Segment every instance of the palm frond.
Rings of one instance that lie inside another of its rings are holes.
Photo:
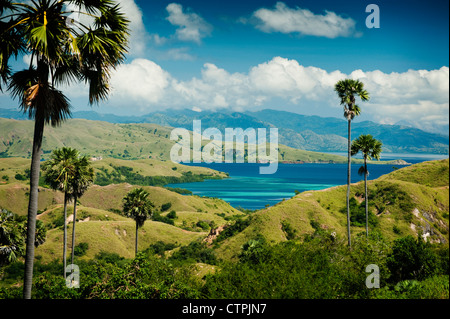
[[[358,171],[358,175],[363,176],[367,173],[367,177],[369,174],[368,169],[366,172],[366,168],[363,166],[361,166]]]

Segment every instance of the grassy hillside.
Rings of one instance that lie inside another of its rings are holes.
[[[135,225],[133,221],[118,214],[122,209],[122,200],[126,193],[136,186],[126,183],[127,179],[135,177],[130,172],[138,176],[180,179],[186,176],[190,178],[225,178],[226,174],[202,167],[188,167],[183,165],[149,159],[135,161],[106,158],[92,163],[97,176],[111,175],[122,182],[114,184],[110,183],[106,186],[92,185],[79,201],[77,220],[77,243],[86,242],[89,246],[86,258],[91,258],[102,250],[118,254],[127,258],[133,255]],[[148,221],[140,233],[140,242],[144,250],[159,240],[169,244],[184,245],[196,239],[207,235],[211,227],[226,224],[229,217],[243,214],[220,199],[185,196],[161,187],[143,186],[150,194],[149,198],[155,206],[155,211],[166,219],[161,221]],[[6,209],[20,215],[26,215],[28,206],[29,182],[27,174],[31,160],[22,158],[0,158],[0,209]],[[62,239],[63,193],[43,187],[39,188],[38,218],[44,222],[48,229],[46,242],[36,253],[46,262],[59,257]],[[176,217],[168,220],[166,216],[171,211],[175,211]],[[119,174],[125,168],[130,170],[126,176]],[[69,221],[73,209],[69,206]],[[171,206],[162,212],[163,205]],[[173,225],[167,224],[170,220]]]
[[[176,211],[174,225],[156,221],[147,221],[144,226],[139,232],[139,241],[140,249],[145,249],[158,241],[162,241],[167,244],[186,245],[197,239],[206,237],[211,227],[203,228],[198,226],[200,221],[213,226],[227,224],[227,217],[244,214],[222,200],[213,198],[203,198],[196,196],[184,196],[159,187],[143,187],[150,193],[149,198],[155,206],[155,210],[163,216],[167,215],[169,211]],[[91,258],[101,251],[115,253],[127,258],[133,257],[134,253],[135,227],[134,221],[117,214],[122,208],[122,199],[134,186],[127,184],[115,184],[106,186],[93,185],[80,200],[80,205],[77,210],[76,243],[85,242],[90,246],[85,258]],[[36,254],[41,255],[44,261],[49,261],[53,258],[59,256],[63,231],[61,227],[62,223],[63,208],[61,203],[57,203],[37,217],[50,227],[46,242],[37,250]],[[161,212],[161,205],[171,202],[171,206],[166,212]],[[69,208],[68,215],[71,221],[72,208]]]
[[[106,158],[104,159],[92,162],[96,176],[96,183],[103,182],[100,184],[104,185],[125,183],[134,181],[144,185],[150,182],[160,186],[165,184],[165,182],[177,182],[201,180],[208,178],[226,178],[228,174],[207,168],[199,167],[190,167],[166,161],[164,162],[150,159],[140,160],[125,160]],[[28,205],[29,178],[28,178],[30,163],[30,159],[18,158],[0,158],[0,208],[4,208],[12,211],[20,215],[26,214]],[[62,194],[43,187],[40,190],[38,210],[43,211],[52,205],[58,203],[62,203]],[[85,196],[89,197],[91,192],[97,188],[92,187]],[[162,198],[167,198],[168,196],[155,197],[157,202]],[[164,189],[163,192],[182,196]],[[111,204],[109,208],[119,208]],[[122,199],[124,195],[120,194]]]
[[[369,210],[373,216],[375,226],[370,225],[370,231],[378,231],[390,240],[408,235],[416,236],[420,233],[431,242],[448,242],[449,218],[449,159],[438,161],[432,161],[414,165],[396,171],[369,182]],[[339,186],[324,190],[303,192],[286,201],[281,202],[270,208],[258,211],[251,216],[249,226],[239,233],[221,242],[217,250],[218,254],[227,258],[236,258],[244,244],[258,235],[264,236],[269,243],[276,243],[303,236],[314,232],[313,225],[335,232],[339,238],[346,238],[346,186]],[[363,214],[363,223],[354,222],[352,226],[352,236],[356,236],[365,231],[364,194],[364,182],[354,183],[351,189],[351,195],[354,199],[355,204],[352,209],[356,216]]]
[[[72,119],[63,123],[61,127],[53,128],[49,126],[45,128],[42,150],[43,149],[42,159],[48,159],[53,149],[68,146],[78,149],[82,154],[94,157],[108,157],[118,159],[143,159],[170,160],[170,151],[175,142],[169,139],[172,128],[164,127],[154,124],[114,124],[106,122],[77,119]],[[4,134],[0,134],[0,157],[22,157],[31,158],[31,150],[34,122],[23,120],[12,120],[0,118],[0,125]],[[279,161],[300,162],[325,162],[346,163],[345,157],[296,149],[279,144]],[[354,163],[362,161],[354,158]],[[203,145],[209,143],[204,140]]]
[[[134,258],[135,231],[135,222],[129,219],[107,211],[80,206],[76,213],[80,216],[76,226],[76,245],[82,243],[88,243],[88,248],[86,254],[81,258],[90,259],[102,251],[111,253],[115,253],[126,258]],[[139,231],[139,249],[143,250],[147,248],[158,241],[162,241],[166,243],[175,244],[176,246],[185,245],[198,238],[205,236],[205,233],[189,231],[163,223],[154,221],[147,221]],[[36,253],[43,262],[47,262],[57,259],[62,260],[62,254],[61,245],[63,241],[63,229],[59,227],[48,230],[46,242],[36,250]],[[55,211],[47,212],[39,216],[39,219],[45,221],[47,225],[51,224],[54,217],[61,216],[62,212],[62,208],[58,207],[53,217],[48,215]],[[68,238],[71,238],[72,230],[72,223],[68,229]],[[71,250],[71,239],[67,245]]]

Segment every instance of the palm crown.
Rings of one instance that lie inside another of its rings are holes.
[[[75,82],[85,82],[89,88],[89,103],[93,104],[106,99],[109,91],[109,82],[112,70],[125,59],[127,48],[128,26],[129,22],[112,0],[31,0],[26,3],[7,0],[0,0],[0,91],[5,85],[14,98],[18,98],[20,107],[35,120],[30,177],[30,184],[24,282],[23,294],[26,299],[31,298],[34,255],[34,243],[38,197],[38,188],[40,165],[40,155],[45,124],[58,125],[71,115],[69,100],[57,87],[63,85],[69,85]],[[80,197],[92,181],[93,172],[88,169],[87,160],[81,159],[75,174],[72,195],[76,198]],[[30,59],[29,68],[14,73],[8,63],[11,57],[16,58],[20,55],[28,55]],[[72,18],[78,14],[79,18]]]
[[[89,102],[93,104],[107,97],[109,90],[108,84],[112,70],[125,59],[127,49],[128,21],[120,11],[118,6],[109,0],[85,1],[79,0],[32,0],[30,4],[2,0],[0,4],[0,82],[0,90],[5,84],[14,97],[19,98],[20,104],[24,111],[28,111],[31,118],[42,116],[46,123],[51,123],[54,127],[70,115],[69,101],[56,87],[63,84],[68,85],[74,82],[86,82],[89,87]],[[21,54],[32,56],[29,68],[12,74],[8,61],[11,56],[16,57]],[[82,21],[77,21],[71,18],[74,13],[78,13]],[[83,22],[90,19],[89,23]],[[39,107],[40,112],[36,112]]]
[[[136,221],[138,227],[142,227],[144,223],[152,214],[153,203],[148,199],[149,193],[142,188],[136,188],[131,191],[124,197],[123,202],[123,209],[124,215],[133,219]]]
[[[382,144],[379,140],[375,139],[372,135],[368,134],[369,135],[362,135],[353,141],[351,147],[351,155],[353,156],[360,152],[362,153],[365,158],[369,160],[373,159],[380,160],[380,154],[382,151]]]
[[[362,101],[369,101],[369,94],[364,88],[364,84],[358,80],[349,79],[345,79],[340,81],[335,84],[335,89],[340,99],[340,104],[344,106],[344,117],[351,120],[356,116],[360,115],[360,109],[356,102],[356,96],[359,96]]]

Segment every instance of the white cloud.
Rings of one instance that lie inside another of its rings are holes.
[[[197,110],[211,110],[225,108],[236,110],[256,110],[265,107],[273,107],[274,101],[284,109],[295,106],[297,112],[310,114],[327,115],[332,109],[339,115],[342,108],[334,91],[334,86],[337,81],[347,78],[356,78],[361,80],[370,94],[370,102],[360,102],[364,119],[370,119],[381,123],[394,124],[400,121],[412,123],[417,127],[429,130],[434,127],[448,127],[449,117],[449,68],[445,67],[435,70],[411,70],[401,73],[385,73],[378,70],[366,72],[362,70],[356,70],[348,75],[338,70],[331,72],[312,66],[305,67],[297,61],[280,57],[275,57],[269,61],[255,66],[246,73],[232,73],[211,63],[204,64],[200,77],[194,77],[185,81],[177,79],[152,61],[144,59],[135,59],[131,63],[119,66],[112,78],[113,93],[107,105],[131,111],[149,112],[162,108],[189,108]]]
[[[143,20],[143,15],[142,11],[135,2],[134,0],[120,0],[120,6],[125,15],[130,21],[129,29],[131,30],[129,40],[129,51],[130,55],[134,56],[138,56],[144,54],[148,40],[150,40],[150,36],[147,32]]]
[[[177,38],[182,41],[192,41],[197,43],[201,43],[201,39],[205,37],[210,35],[213,27],[209,24],[201,17],[197,14],[192,12],[184,13],[182,5],[175,3],[170,3],[166,8],[169,15],[166,19],[173,25],[177,26],[176,35]]]
[[[114,73],[111,79],[112,93],[111,99],[115,105],[119,104],[122,107],[133,109],[137,107],[143,109],[150,104],[157,104],[164,96],[166,90],[170,83],[171,77],[169,73],[163,70],[160,66],[149,60],[143,59],[135,59],[129,64],[121,64]]]
[[[331,38],[341,37],[358,36],[359,34],[355,32],[355,21],[350,18],[344,18],[331,11],[327,11],[322,15],[314,13],[307,9],[303,9],[298,7],[294,9],[290,8],[282,2],[277,2],[274,9],[261,8],[254,12],[251,19],[255,24],[256,28],[264,32],[298,33],[304,35],[317,36]]]

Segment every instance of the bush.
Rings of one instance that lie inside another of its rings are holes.
[[[203,221],[200,221],[196,223],[196,226],[201,228],[201,229],[205,231],[209,230],[210,226],[207,222]]]
[[[86,253],[89,247],[89,244],[85,242],[82,242],[75,246],[74,251],[74,255],[78,257],[84,256]]]
[[[431,249],[431,244],[424,241],[419,234],[418,239],[416,239],[410,235],[396,240],[395,239],[392,251],[387,258],[387,265],[391,273],[392,279],[395,282],[413,279],[422,280],[435,274],[441,270],[438,255]]]
[[[350,215],[351,225],[354,226],[365,227],[366,223],[365,202],[364,200],[360,205],[355,198],[350,198]],[[369,202],[368,220],[368,224],[373,227],[377,226],[379,222],[377,217],[374,215],[370,209],[371,203]],[[342,214],[347,212],[346,207],[341,209]]]
[[[163,257],[165,256],[165,251],[171,250],[178,246],[174,245],[176,244],[167,243],[167,244],[162,241],[157,241],[156,243],[149,246],[149,249],[155,254],[157,254]]]
[[[118,264],[122,263],[125,259],[125,258],[116,253],[103,251],[101,251],[95,255],[95,259],[101,261],[112,264]]]
[[[294,229],[288,221],[284,220],[281,224],[282,225],[282,229],[285,234],[287,239],[290,240],[295,239],[297,235],[296,236],[297,231],[298,230]]]
[[[258,235],[255,239],[252,239],[248,241],[242,246],[242,250],[239,256],[239,261],[246,263],[258,264],[263,262],[267,260],[268,256],[267,254],[268,250],[266,239],[262,235]]]
[[[174,261],[183,262],[200,262],[209,264],[213,265],[217,264],[217,258],[213,250],[206,247],[206,243],[195,241],[190,243],[190,244],[186,246],[182,246],[179,251],[177,251],[171,256],[170,260]]]
[[[177,211],[174,210],[170,211],[167,215],[167,217],[171,219],[176,219],[177,217],[176,212]]]
[[[15,179],[20,181],[24,181],[27,180],[27,177],[19,173],[18,172],[15,176]]]
[[[166,203],[161,206],[161,210],[162,212],[166,211],[171,208],[172,204],[173,203],[167,202],[169,203]]]
[[[250,218],[246,218],[248,219],[237,219],[235,223],[229,226],[222,231],[217,237],[215,241],[216,243],[224,240],[242,231],[247,227],[249,226],[250,222]]]
[[[159,213],[158,212],[154,212],[152,216],[152,220],[162,222],[167,224],[174,225],[174,220],[169,218],[170,217],[164,216],[163,216]]]

